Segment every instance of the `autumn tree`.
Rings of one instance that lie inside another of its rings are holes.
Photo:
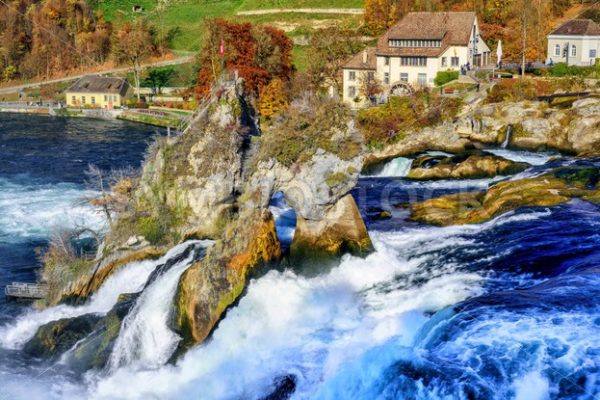
[[[325,81],[333,79],[335,83],[339,86],[339,75],[342,67],[349,57],[361,50],[364,46],[357,32],[338,28],[328,28],[313,36],[309,44],[307,52],[308,66],[307,71],[310,81],[314,88],[320,87]]]
[[[209,91],[213,84],[221,75],[223,71],[238,71],[239,76],[243,78],[247,89],[256,96],[272,79],[278,78],[285,82],[289,81],[293,72],[291,52],[293,45],[290,39],[281,31],[275,28],[254,26],[249,23],[236,23],[218,19],[207,21],[205,25],[205,45],[199,56],[200,69],[198,73],[196,91],[197,95],[202,95]],[[224,49],[221,55],[221,45]]]
[[[361,72],[359,76],[358,86],[359,94],[368,100],[381,93],[382,89],[380,81],[373,75],[375,74]]]
[[[281,79],[275,78],[265,87],[261,93],[259,108],[261,115],[268,120],[284,111],[288,105],[288,99],[287,101],[285,86]]]
[[[152,37],[147,22],[143,19],[139,19],[131,23],[126,23],[114,34],[113,41],[113,55],[117,61],[126,63],[131,67],[138,101],[140,101],[140,88],[142,68],[142,63],[151,55],[154,50],[152,43]]]

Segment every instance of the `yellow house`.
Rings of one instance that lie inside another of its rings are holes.
[[[82,77],[78,80],[70,87],[65,92],[67,107],[79,107],[102,108],[109,109],[124,106],[129,88],[129,84],[124,79],[112,77],[106,77],[95,75],[90,75]]]

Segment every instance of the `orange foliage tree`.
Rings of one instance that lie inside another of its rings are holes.
[[[199,97],[209,91],[213,84],[221,75],[225,71],[231,72],[237,70],[240,77],[244,78],[246,87],[253,95],[258,95],[261,89],[270,83],[272,79],[278,78],[285,82],[289,81],[293,72],[291,51],[293,46],[292,42],[283,31],[270,27],[264,27],[254,26],[249,23],[239,23],[231,22],[221,19],[215,19],[206,22],[206,40],[205,45],[199,56],[200,68],[197,77],[196,93]],[[221,56],[221,43],[225,52]]]
[[[259,108],[260,114],[267,119],[271,119],[274,116],[284,111],[288,105],[288,100],[286,94],[285,86],[281,79],[275,78],[267,85],[261,93]]]

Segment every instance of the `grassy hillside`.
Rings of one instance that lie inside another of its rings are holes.
[[[233,16],[237,20],[245,20],[258,23],[269,23],[277,25],[289,32],[297,28],[323,24],[323,21],[349,21],[348,23],[358,23],[361,17],[348,15],[284,13],[254,16],[234,16],[237,11],[258,9],[279,8],[361,8],[364,0],[182,0],[171,2],[162,16],[166,28],[178,27],[180,32],[171,46],[177,50],[198,50],[201,46],[202,21],[207,18],[220,17],[228,18]],[[128,20],[136,16],[146,16],[152,21],[158,24],[159,16],[155,10],[157,0],[100,0],[97,8],[104,13],[107,19],[118,25],[120,21]],[[132,8],[135,4],[143,7],[144,11],[140,13],[133,13]]]

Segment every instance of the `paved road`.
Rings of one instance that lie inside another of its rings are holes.
[[[55,79],[38,82],[0,88],[0,94],[14,93],[24,89],[38,87],[41,85],[57,83],[74,80],[78,79],[86,75],[93,74],[108,74],[126,72],[132,68],[129,67],[120,67],[101,71],[97,71],[83,74],[73,75],[66,77]],[[152,63],[144,64],[143,67],[156,67],[182,64],[194,61],[194,56],[186,56],[168,60],[160,61]]]
[[[299,13],[322,14],[346,14],[359,15],[363,14],[364,10],[362,9],[338,8],[308,8],[288,9],[284,9],[278,8],[276,9],[250,10],[246,11],[242,11],[236,12],[236,15],[242,16],[245,15],[260,15],[282,13]]]

